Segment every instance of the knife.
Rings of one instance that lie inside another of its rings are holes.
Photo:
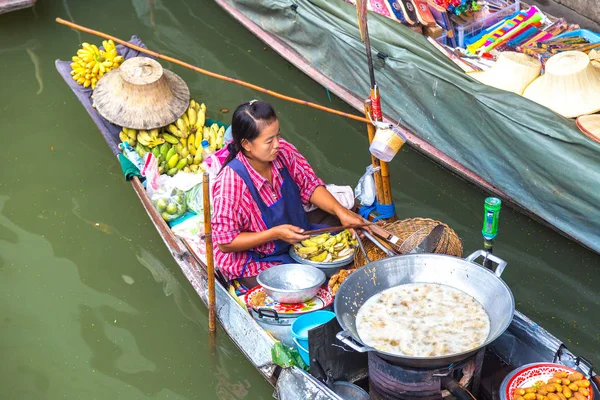
[[[415,248],[407,254],[415,254],[430,253],[434,252],[438,245],[440,240],[442,237],[445,230],[445,226],[439,223]]]

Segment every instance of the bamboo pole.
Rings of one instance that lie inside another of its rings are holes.
[[[369,139],[370,144],[375,136],[375,127],[369,122],[374,121],[382,121],[382,115],[379,94],[379,89],[376,83],[374,71],[368,26],[367,7],[366,0],[357,0],[356,5],[358,21],[358,25],[361,38],[365,45],[370,82],[371,86],[370,91],[370,99],[365,102],[365,115],[369,120],[367,124]],[[386,205],[392,204],[391,186],[388,167],[387,163],[379,160],[372,156],[372,164],[374,168],[380,166],[380,171],[376,172],[374,176],[376,187],[377,200],[379,204]],[[395,220],[395,216],[389,219],[390,220]]]
[[[94,35],[105,39],[110,40],[140,52],[184,67],[211,77],[240,85],[255,90],[259,91],[277,98],[324,111],[358,121],[363,122],[369,122],[366,118],[337,110],[304,100],[284,95],[256,85],[247,82],[222,75],[203,69],[169,56],[163,55],[157,52],[133,44],[108,34],[85,27],[60,18],[56,18],[56,22],[74,29]]]
[[[378,203],[387,205],[392,204],[393,200],[391,190],[391,185],[389,173],[388,163],[379,160],[375,156],[371,155],[372,163],[373,168],[380,167],[381,169],[374,174],[376,193]],[[367,126],[369,140],[369,144],[371,143],[374,137],[376,130],[372,123],[368,123]],[[365,101],[365,114],[368,118],[372,113],[372,102],[370,98]],[[391,222],[397,219],[395,216],[387,220]]]
[[[202,181],[203,187],[204,226],[207,263],[208,300],[209,320],[209,332],[216,332],[216,315],[215,292],[215,277],[213,251],[211,223],[211,212],[209,186],[209,174],[204,172]]]
[[[386,204],[384,195],[381,170],[379,170],[373,174],[375,185],[377,201],[380,204]],[[369,122],[367,124],[367,129],[369,142],[369,146],[371,144],[374,138],[375,134],[375,129],[374,125]],[[371,114],[371,99],[369,98],[365,100],[364,107],[365,114],[368,119]],[[373,168],[381,167],[381,164],[386,164],[371,154],[371,159]]]
[[[380,161],[381,171],[381,176],[382,192],[383,202],[380,204],[393,204],[393,199],[391,189],[391,185],[389,173],[388,163],[386,162]],[[376,120],[380,122],[383,120],[381,110],[379,89],[376,85],[371,91],[371,97],[372,105],[371,114],[374,118]],[[374,103],[372,102],[377,102],[379,108],[379,112],[374,112]],[[396,219],[395,216],[390,219],[392,221]]]

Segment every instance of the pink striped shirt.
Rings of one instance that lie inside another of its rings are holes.
[[[242,232],[258,232],[268,229],[261,217],[261,213],[242,178],[227,165],[219,174],[214,183],[212,195],[213,201],[212,234],[216,263],[228,280],[240,277],[245,264],[249,262],[242,276],[255,276],[263,270],[275,265],[276,263],[248,261],[249,257],[249,252],[222,253],[217,244],[229,244]],[[307,161],[292,144],[280,139],[279,155],[277,159],[272,162],[272,185],[253,168],[241,152],[236,157],[246,168],[252,181],[266,205],[270,206],[280,199],[283,180],[280,170],[284,164],[299,188],[302,204],[308,204],[314,190],[319,186],[324,184],[322,180],[318,178]],[[276,249],[273,241],[260,246],[253,250],[266,254],[270,254]]]

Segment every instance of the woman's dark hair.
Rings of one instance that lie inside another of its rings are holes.
[[[268,125],[277,119],[275,111],[269,103],[262,101],[253,100],[239,105],[233,114],[231,127],[233,140],[228,146],[229,154],[222,167],[223,168],[231,161],[233,160],[242,149],[242,140],[252,141],[257,138],[265,125]]]

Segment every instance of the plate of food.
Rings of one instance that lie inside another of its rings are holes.
[[[319,290],[314,298],[308,300],[302,303],[280,303],[274,300],[267,295],[263,287],[259,285],[247,292],[245,296],[245,302],[248,308],[256,310],[260,308],[268,308],[273,310],[280,314],[291,314],[298,315],[326,308],[332,304],[334,298],[327,285],[323,285]]]
[[[294,245],[290,249],[289,254],[297,262],[314,266],[323,270],[329,278],[336,271],[331,269],[340,268],[349,264],[353,261],[356,248],[358,243],[349,230],[344,230],[336,234],[326,233],[312,237]]]
[[[502,383],[500,391],[502,398],[509,400],[532,400],[544,397],[550,400],[572,399],[577,400],[593,400],[593,392],[590,381],[582,374],[571,368],[559,364],[551,363],[536,363],[523,366],[509,374]]]

